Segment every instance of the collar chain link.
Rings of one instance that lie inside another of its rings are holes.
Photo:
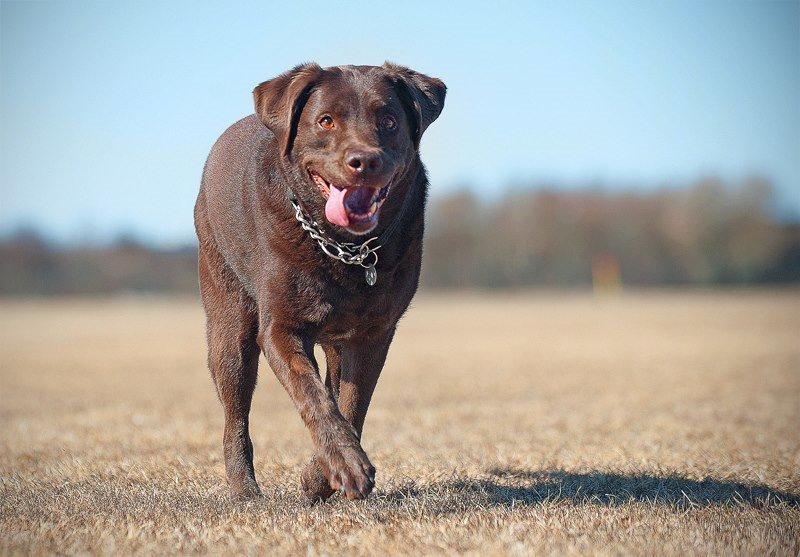
[[[373,286],[377,280],[377,274],[375,268],[378,262],[378,256],[377,251],[382,245],[370,245],[379,238],[373,237],[360,244],[344,242],[337,242],[325,234],[317,222],[305,214],[296,199],[289,199],[295,211],[295,218],[312,239],[316,241],[324,253],[330,257],[349,265],[359,265],[365,269],[365,279],[368,285]]]

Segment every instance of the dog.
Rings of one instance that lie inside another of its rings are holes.
[[[214,144],[204,169],[194,213],[197,236],[200,292],[206,316],[208,364],[224,413],[223,451],[230,494],[235,501],[261,495],[254,471],[249,416],[260,351],[294,403],[314,442],[314,455],[300,475],[301,490],[312,502],[322,501],[339,491],[349,499],[365,499],[375,486],[375,469],[360,444],[365,417],[398,322],[417,290],[420,273],[428,179],[418,151],[422,134],[442,111],[447,89],[442,81],[398,65],[321,67],[309,62],[257,86],[253,92],[255,113],[236,122]],[[324,350],[327,367],[324,382],[313,353],[317,343]]]

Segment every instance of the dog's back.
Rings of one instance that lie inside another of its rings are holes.
[[[257,241],[256,224],[257,197],[256,192],[259,168],[266,157],[267,144],[275,137],[254,114],[238,121],[225,130],[212,147],[204,168],[200,190],[195,208],[195,224],[200,242],[212,242],[229,267],[246,286],[253,282],[246,256]]]

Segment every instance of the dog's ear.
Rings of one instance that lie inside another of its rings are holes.
[[[418,148],[421,137],[426,128],[437,119],[443,109],[446,92],[446,85],[440,80],[414,71],[405,67],[386,62],[383,67],[389,77],[395,85],[401,100],[407,113],[415,148]]]
[[[275,78],[260,84],[253,90],[253,95],[256,114],[265,125],[275,134],[284,157],[289,157],[297,130],[298,121],[303,108],[314,86],[319,80],[323,72],[322,68],[313,62],[299,65]]]

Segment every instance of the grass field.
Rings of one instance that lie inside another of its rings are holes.
[[[310,441],[287,397],[263,361],[251,419],[257,475],[265,496],[256,502],[235,505],[228,502],[221,448],[222,416],[206,367],[202,312],[197,302],[130,298],[102,301],[0,302],[0,553],[203,552],[336,554],[431,553],[751,553],[798,554],[800,545],[800,292],[634,293],[599,300],[587,294],[420,296],[402,323],[366,422],[364,446],[378,470],[376,492],[363,503],[339,499],[310,508],[299,493],[298,475],[310,452]]]

